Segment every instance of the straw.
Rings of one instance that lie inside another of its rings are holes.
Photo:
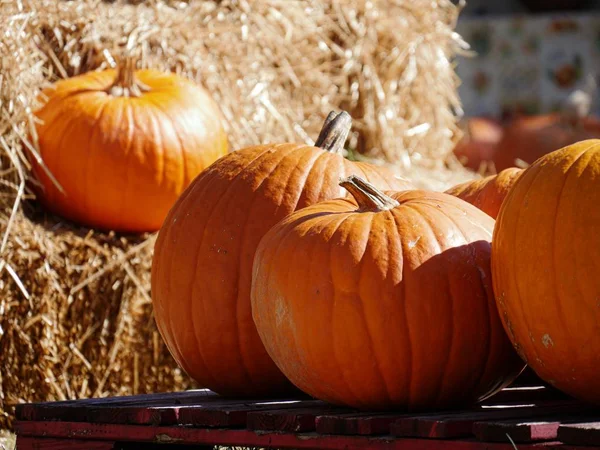
[[[422,187],[441,189],[470,177],[449,154],[459,135],[455,111],[461,111],[452,59],[465,45],[453,29],[460,9],[449,0],[370,0],[148,1],[129,4],[121,2],[42,0],[0,0],[0,197],[0,405],[1,425],[9,425],[14,405],[20,402],[178,390],[194,386],[172,361],[155,327],[150,300],[150,266],[155,235],[124,236],[85,229],[44,213],[33,199],[30,156],[40,161],[32,112],[39,104],[41,90],[61,78],[110,67],[126,53],[139,57],[140,66],[174,71],[203,85],[212,93],[224,115],[232,150],[261,143],[289,141],[313,143],[328,112],[343,109],[353,117],[353,131],[347,145],[349,158],[368,158],[379,164],[387,164]]]

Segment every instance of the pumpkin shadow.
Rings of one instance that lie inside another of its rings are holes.
[[[29,199],[22,202],[22,211],[25,218],[34,224],[40,226],[51,234],[57,236],[63,236],[68,235],[78,237],[83,239],[93,234],[95,240],[118,245],[121,240],[123,244],[130,245],[140,243],[151,237],[154,233],[149,232],[139,233],[127,233],[93,228],[82,225],[48,211],[36,200]]]

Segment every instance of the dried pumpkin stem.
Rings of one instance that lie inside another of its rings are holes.
[[[112,84],[106,91],[111,95],[117,97],[140,97],[144,92],[148,92],[150,88],[135,78],[135,70],[136,60],[132,57],[124,57],[119,63],[117,67],[117,73],[115,79]]]
[[[316,141],[314,145],[332,153],[341,154],[344,144],[348,137],[352,123],[352,118],[347,112],[343,111],[339,113],[332,111],[327,117]]]
[[[350,175],[350,176],[340,181],[340,185],[348,191],[353,196],[357,203],[360,211],[383,211],[391,209],[400,205],[398,201],[386,195],[369,183],[355,175]]]

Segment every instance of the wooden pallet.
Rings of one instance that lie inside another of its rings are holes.
[[[513,450],[513,442],[519,450],[531,450],[546,447],[561,449],[600,449],[600,408],[580,403],[548,387],[514,387],[502,391],[492,398],[468,410],[413,414],[361,412],[329,405],[316,400],[295,398],[275,400],[246,399],[226,399],[206,390],[159,394],[18,405],[15,427],[18,450],[41,449],[134,449],[201,449],[216,445],[272,448],[337,449],[478,450]]]

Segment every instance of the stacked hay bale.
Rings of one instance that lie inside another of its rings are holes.
[[[0,150],[1,154],[0,341],[0,425],[8,425],[15,403],[184,389],[191,386],[189,379],[177,369],[162,343],[152,319],[149,281],[154,235],[122,236],[81,228],[43,212],[32,199],[27,183],[33,182],[25,156],[37,94],[53,80],[111,66],[123,52],[137,53],[143,66],[172,70],[201,83],[213,94],[224,114],[232,149],[274,140],[312,143],[326,114],[333,109],[345,108],[353,117],[355,128],[349,144],[352,157],[375,157],[421,185],[440,189],[467,177],[466,172],[444,170],[444,164],[459,136],[453,111],[461,107],[455,90],[458,82],[450,61],[462,42],[453,30],[459,10],[448,0],[353,1],[349,0],[251,1],[145,2],[136,5],[117,2],[33,0],[9,2],[2,7],[0,26],[4,34],[0,47]]]

